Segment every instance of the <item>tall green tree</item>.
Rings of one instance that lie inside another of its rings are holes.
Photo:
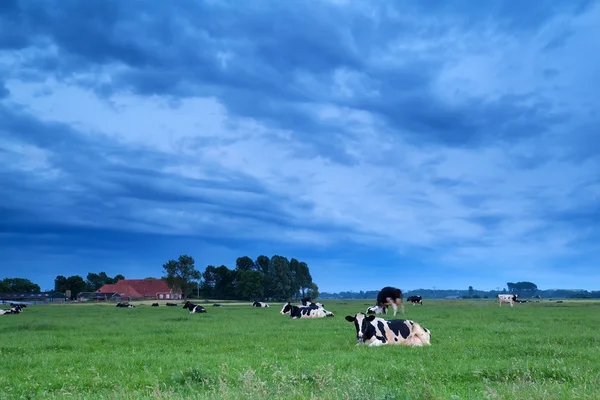
[[[8,292],[33,293],[39,293],[41,290],[39,286],[28,279],[22,278],[4,278],[0,283],[0,287],[1,291]]]
[[[314,300],[318,298],[320,294],[319,291],[318,287],[315,283],[311,283],[309,288],[308,288],[306,293],[307,297],[308,297]]]
[[[216,281],[215,266],[209,265],[202,274],[202,284],[201,289],[203,294],[205,298],[214,298],[214,292]]]
[[[236,284],[237,272],[230,270],[226,265],[222,265],[215,269],[215,297],[221,299],[231,299],[235,298],[236,292]]]
[[[260,299],[264,296],[263,279],[262,274],[257,271],[243,270],[238,272],[236,288],[237,299],[238,298],[246,300]]]
[[[170,288],[176,290],[180,289],[182,292],[185,299],[187,297],[194,286],[192,281],[200,279],[201,275],[199,271],[195,267],[195,262],[192,256],[186,255],[180,255],[177,260],[170,260],[162,266],[165,274],[163,277],[167,282]]]
[[[253,260],[249,257],[248,256],[245,256],[237,258],[236,263],[236,270],[241,271],[250,271],[255,269],[255,264]]]
[[[114,282],[112,283],[116,283],[120,280],[124,280],[126,279],[124,275],[120,274],[118,274],[114,276],[113,280]]]
[[[287,258],[279,255],[273,255],[270,261],[269,268],[269,273],[271,277],[272,285],[273,297],[277,299],[288,299],[293,295],[292,284],[292,278],[289,266],[289,262]]]
[[[72,300],[76,299],[78,294],[86,291],[86,283],[82,277],[78,275],[74,275],[67,278],[65,286],[67,288],[64,290],[71,290],[71,298]]]
[[[54,283],[54,290],[61,293],[66,293],[64,292],[68,289],[67,286],[67,279],[65,276],[59,275],[55,278]]]
[[[297,278],[297,282],[301,291],[302,297],[306,296],[306,292],[311,286],[313,282],[308,265],[304,262],[300,262],[298,266]]]
[[[257,257],[255,264],[257,270],[263,273],[263,275],[268,275],[269,271],[270,258],[264,255],[261,255]]]

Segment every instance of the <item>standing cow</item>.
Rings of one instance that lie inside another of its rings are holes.
[[[400,289],[392,287],[385,287],[378,293],[377,300],[377,304],[379,307],[392,306],[394,311],[392,316],[396,316],[398,306],[400,306],[402,314],[404,314],[403,295]]]
[[[411,302],[414,305],[418,304],[423,305],[422,300],[422,296],[418,296],[414,295],[413,296],[409,296],[407,299],[407,302]]]
[[[500,308],[503,302],[505,303],[509,303],[512,308],[514,306],[514,302],[517,302],[518,295],[508,294],[498,294],[497,296]]]
[[[373,315],[368,316],[358,312],[355,316],[346,316],[345,319],[350,322],[354,322],[358,342],[357,345],[363,343],[369,346],[377,346],[389,344],[397,344],[407,346],[419,346],[430,345],[431,332],[414,321],[400,319],[388,320],[376,317]]]

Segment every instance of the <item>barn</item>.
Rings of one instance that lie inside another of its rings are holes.
[[[115,284],[107,284],[103,286],[95,292],[99,295],[113,296],[117,295],[123,298],[138,299],[181,299],[182,295],[181,290],[172,290],[164,279],[128,279],[120,280]]]

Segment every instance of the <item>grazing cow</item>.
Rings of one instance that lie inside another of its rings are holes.
[[[252,305],[254,307],[268,307],[270,306],[266,303],[262,302],[254,301]]]
[[[152,305],[150,306],[155,307],[159,307],[159,303],[152,303]]]
[[[191,301],[186,301],[186,302],[183,307],[184,309],[188,309],[190,313],[203,313],[207,312],[205,308],[199,305],[196,305],[190,302]]]
[[[328,311],[321,307],[311,306],[301,306],[291,305],[288,301],[283,307],[279,314],[285,314],[289,313],[291,319],[302,318],[313,318],[334,317],[333,313]]]
[[[373,314],[387,314],[387,306],[381,307],[377,306],[379,305],[375,305],[370,307],[366,310],[366,314],[370,315]]]
[[[409,296],[407,299],[407,302],[411,302],[414,305],[418,304],[423,305],[422,300],[422,296],[418,296],[414,295],[413,296]]]
[[[393,310],[394,310],[393,315],[396,316],[398,306],[400,306],[402,314],[404,314],[404,306],[402,300],[403,296],[401,290],[397,288],[391,287],[385,287],[378,293],[377,300],[377,305],[380,307],[388,306],[392,306]]]
[[[213,307],[222,307],[222,305],[218,303],[213,303]]]
[[[121,308],[135,308],[135,306],[130,304],[127,302],[121,302],[117,303],[116,307]]]
[[[346,315],[345,319],[350,322],[354,322],[358,341],[357,345],[363,343],[369,346],[377,346],[389,344],[397,344],[407,346],[417,346],[430,345],[431,332],[414,321],[401,319],[389,320],[376,317],[373,315],[367,316],[361,313],[357,313],[354,317]]]
[[[498,294],[497,296],[500,308],[502,303],[509,303],[512,308],[514,304],[517,301],[518,295],[508,294]]]
[[[166,306],[170,306],[174,307],[179,306],[175,303],[172,303],[168,302],[167,301]]]

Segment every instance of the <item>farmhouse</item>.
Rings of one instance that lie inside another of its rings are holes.
[[[115,284],[107,284],[103,286],[96,291],[97,295],[117,296],[117,295],[123,298],[138,299],[181,299],[182,295],[181,290],[174,290],[170,288],[165,280],[159,279],[123,279],[125,280],[120,280]]]

